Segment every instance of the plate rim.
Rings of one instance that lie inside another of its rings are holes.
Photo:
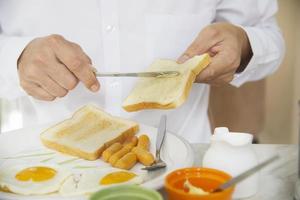
[[[55,196],[51,197],[51,195],[36,195],[38,196],[30,195],[27,196],[25,195],[12,194],[0,191],[0,195],[1,197],[0,199],[4,199],[11,200],[16,198],[21,199],[47,199],[51,200],[60,199],[76,199],[76,198],[80,199],[85,197],[87,199],[87,195],[82,195],[72,196],[71,198],[60,196]],[[195,154],[193,150],[192,146],[186,139],[181,136],[174,133],[168,130],[167,129],[167,134],[172,136],[176,138],[181,142],[182,142],[186,149],[188,155],[190,155],[184,160],[187,162],[185,162],[183,167],[193,166],[195,162]],[[171,169],[164,172],[157,177],[153,178],[156,180],[149,180],[148,182],[144,183],[141,184],[142,187],[158,190],[162,189],[164,185],[164,180],[167,175],[168,174],[175,169],[171,168]],[[18,129],[0,134],[0,138],[12,134],[15,132],[19,133],[20,131],[27,130],[31,130],[34,128],[41,128],[49,126],[48,122],[47,124],[44,124],[36,126],[29,127]],[[157,127],[152,126],[140,123],[139,126],[153,129],[157,130]],[[7,197],[2,197],[1,194],[3,195],[3,194]],[[141,128],[138,133],[140,133]],[[13,195],[10,197],[8,196]]]

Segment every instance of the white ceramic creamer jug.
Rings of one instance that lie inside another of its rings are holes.
[[[210,147],[205,154],[202,163],[203,167],[218,169],[228,173],[232,176],[236,176],[254,166],[258,164],[257,156],[251,146],[253,138],[251,134],[244,133],[230,132],[226,127],[215,128],[214,134],[211,139],[211,143]],[[234,192],[233,197],[235,199],[246,198],[256,194],[258,187],[259,177],[258,173],[249,177],[237,185]]]

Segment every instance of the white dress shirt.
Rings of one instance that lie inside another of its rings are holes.
[[[45,36],[52,34],[61,34],[67,39],[80,45],[92,60],[98,71],[106,72],[113,71],[143,71],[154,60],[158,58],[166,58],[176,60],[204,27],[214,22],[226,21],[240,26],[247,32],[253,52],[253,57],[245,70],[241,74],[236,74],[232,84],[238,86],[248,81],[258,80],[275,71],[282,59],[284,48],[283,40],[274,16],[277,11],[277,2],[273,0],[88,0],[0,0],[0,98],[15,99],[27,95],[18,84],[17,60],[24,48],[33,38]],[[168,129],[192,142],[207,142],[211,132],[207,115],[209,88],[206,84],[194,84],[188,100],[179,108],[171,110],[148,110],[132,113],[125,112],[121,107],[122,102],[129,93],[137,79],[131,78],[100,78],[101,90],[97,93],[90,92],[80,84],[65,97],[51,102],[44,102],[28,97],[35,111],[34,123],[38,124],[58,120],[70,116],[78,107],[92,102],[112,114],[133,119],[139,122],[153,126],[157,126],[161,114],[165,112],[168,116]]]

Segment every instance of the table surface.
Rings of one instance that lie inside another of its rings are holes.
[[[261,170],[260,175],[260,183],[259,190],[256,195],[244,200],[286,200],[293,199],[294,193],[295,184],[297,180],[297,159],[298,145],[277,145],[255,144],[253,147],[258,156],[259,161],[262,161],[270,157],[276,153],[280,154],[280,160],[277,162]],[[202,159],[204,154],[208,147],[208,144],[194,144],[192,145],[195,155],[195,166],[201,166]],[[159,191],[163,195],[164,199],[168,199],[166,194],[163,189]]]
[[[271,145],[260,144],[256,145],[252,145],[257,154],[260,161],[264,160],[269,157],[277,153],[281,156],[280,161],[273,164],[262,170],[260,174],[260,183],[259,190],[256,195],[244,200],[286,200],[293,199],[294,193],[294,186],[297,180],[297,155],[298,145]],[[0,120],[0,131],[7,131],[18,128],[22,128],[23,124],[18,123],[14,115],[12,123],[8,123],[8,121],[3,119],[10,119],[10,117],[4,117],[3,113],[7,114],[6,110],[11,110],[15,107],[7,106],[2,107],[3,102],[0,101]],[[208,147],[208,144],[194,144],[192,145],[195,155],[195,161],[194,166],[201,166],[202,159],[204,154]],[[166,200],[167,199],[165,191],[163,190],[159,190]],[[21,119],[19,121],[25,123]]]

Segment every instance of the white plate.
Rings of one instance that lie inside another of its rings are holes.
[[[162,156],[163,160],[167,163],[167,167],[165,171],[161,171],[153,172],[148,180],[144,183],[142,185],[149,188],[156,189],[163,187],[165,175],[174,170],[174,169],[192,166],[194,161],[194,157],[193,152],[190,145],[183,139],[173,134],[168,132],[166,138],[163,148],[162,152]],[[23,154],[29,151],[35,151],[42,148],[42,151],[49,151],[40,143],[39,136],[40,132],[49,126],[43,126],[32,128],[22,129],[15,131],[5,133],[0,135],[0,168],[1,170],[1,165],[8,161],[2,158],[18,154]],[[34,200],[38,199],[49,200],[62,199],[66,200],[69,199],[84,200],[89,198],[86,196],[68,197],[70,198],[62,197],[56,194],[52,195],[40,196],[26,196],[6,193],[4,192],[0,192],[0,199],[15,200],[21,199],[22,200]],[[151,152],[155,152],[155,145],[157,129],[156,128],[144,125],[140,125],[140,130],[138,134],[146,133],[150,138],[152,142],[150,148]],[[141,169],[141,164],[134,167],[133,172]],[[93,161],[84,161],[85,163],[89,162],[93,163]],[[97,160],[97,163],[101,163],[101,161]],[[107,165],[106,163],[102,163],[103,165]],[[69,165],[73,165],[70,162]]]

